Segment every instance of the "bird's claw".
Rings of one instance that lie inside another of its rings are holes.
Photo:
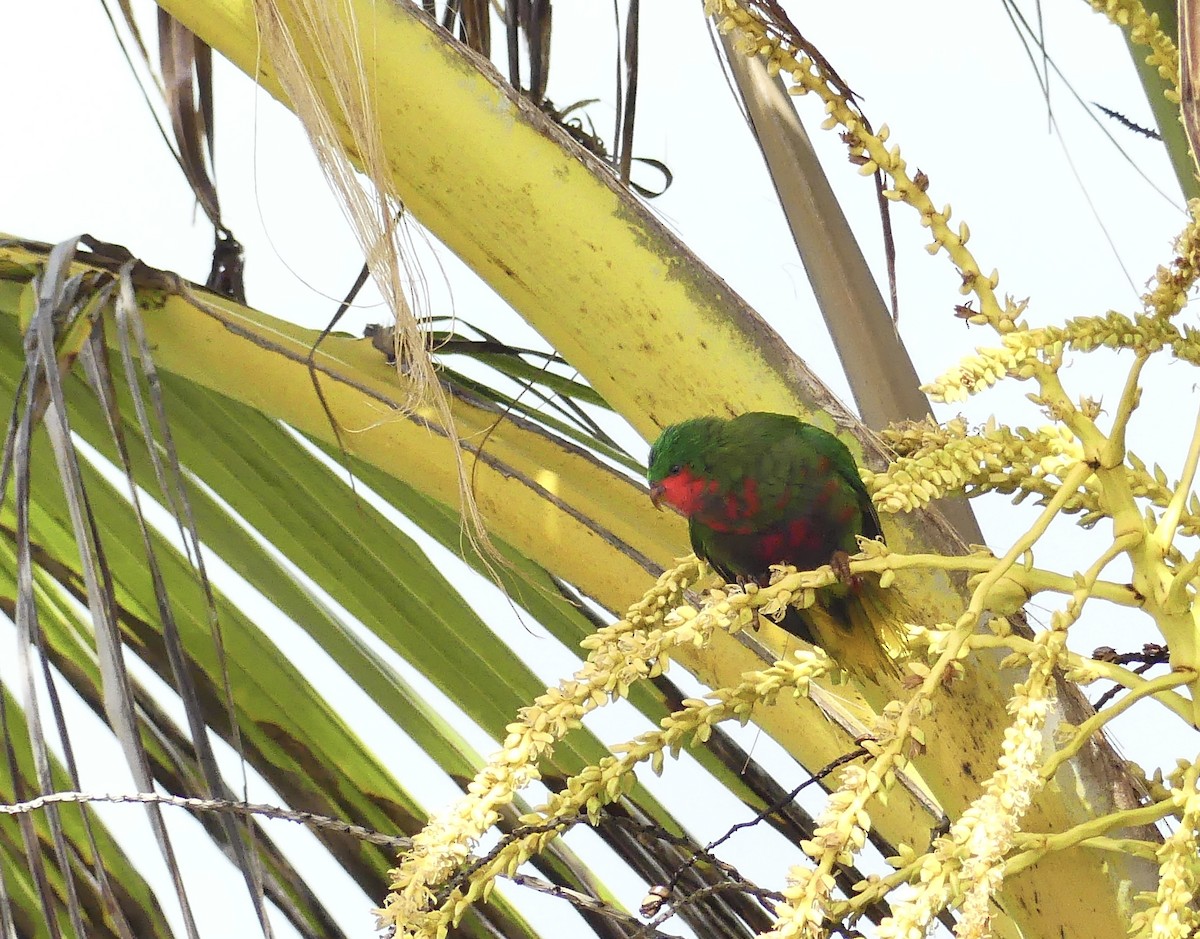
[[[830,560],[830,565],[837,581],[857,589],[861,584],[862,580],[849,569],[850,556],[848,552],[840,549],[834,552]]]

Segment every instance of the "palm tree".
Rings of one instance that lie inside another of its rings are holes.
[[[292,646],[303,633],[464,790],[484,761],[414,671],[495,741],[530,740],[517,716],[545,687],[381,504],[472,565],[561,642],[574,647],[640,598],[686,541],[680,520],[652,511],[613,414],[650,440],[660,426],[699,412],[788,411],[838,432],[868,468],[886,507],[968,487],[1036,495],[1048,508],[1129,520],[1115,493],[1130,483],[1185,535],[1196,520],[1187,468],[1174,488],[1132,460],[1103,466],[1085,448],[1118,439],[1135,397],[1138,364],[1107,437],[1089,437],[1096,413],[1058,414],[1080,447],[1060,446],[1052,476],[1034,471],[1051,438],[908,424],[879,437],[842,406],[790,348],[629,192],[630,136],[608,165],[543,102],[549,28],[538,4],[510,5],[509,41],[525,43],[532,74],[509,85],[487,65],[486,4],[442,9],[458,40],[415,6],[160,3],[166,13],[299,112],[349,210],[398,325],[367,340],[301,329],[236,302],[236,260],[226,254],[207,290],[142,265],[121,248],[89,240],[50,246],[10,239],[0,251],[4,376],[15,404],[4,469],[15,496],[7,515],[6,610],[18,628],[18,678],[2,699],[8,755],[0,791],[23,811],[3,820],[3,912],[17,934],[165,934],[171,930],[153,892],[90,807],[62,809],[37,797],[80,789],[57,685],[63,682],[112,729],[139,790],[190,796],[208,835],[241,869],[265,927],[267,900],[303,935],[341,932],[312,887],[221,767],[224,742],[315,830],[325,851],[380,905],[392,882],[386,873],[435,808],[413,794],[418,780],[357,737]],[[666,729],[687,725],[700,769],[831,876],[836,892],[798,871],[782,896],[748,883],[692,838],[677,806],[628,775],[579,806],[563,795],[624,768],[590,731],[539,725],[538,776],[570,811],[530,816],[533,796],[495,800],[500,846],[433,884],[439,905],[485,893],[489,868],[540,842],[517,884],[555,895],[601,936],[636,935],[642,927],[605,884],[619,875],[546,835],[590,820],[623,865],[656,889],[642,921],[674,915],[700,935],[752,936],[818,893],[831,919],[889,916],[890,882],[856,892],[856,841],[870,835],[914,879],[922,869],[950,872],[945,893],[924,915],[959,905],[973,924],[995,903],[994,928],[1008,935],[1125,934],[1131,889],[1166,892],[1185,842],[1173,836],[1153,862],[1172,794],[1130,772],[1107,745],[1083,695],[1053,665],[1117,679],[1135,690],[1120,704],[1152,698],[1190,721],[1190,703],[1172,688],[1192,680],[1186,557],[1135,558],[1134,587],[1011,564],[1042,534],[1036,526],[1007,560],[964,548],[981,540],[963,503],[888,518],[889,553],[863,559],[860,570],[894,580],[876,617],[933,629],[929,660],[886,646],[886,632],[817,625],[824,654],[790,655],[787,636],[767,623],[752,634],[711,630],[716,606],[699,606],[697,644],[665,610],[701,600],[680,590],[709,583],[687,562],[635,611],[675,644],[622,646],[640,681],[583,687],[611,673],[613,642],[587,639],[591,664],[559,696],[583,691],[580,714],[614,694]],[[735,29],[725,50],[801,250],[813,267],[838,274],[819,287],[831,325],[867,426],[925,418],[928,407],[876,291],[773,72],[823,98],[859,164],[882,172],[881,196],[916,207],[975,295],[960,315],[1017,335],[1007,302],[927,195],[928,180],[893,157],[834,71],[773,3],[714,4],[718,24]],[[406,310],[396,214],[400,204],[501,294],[555,351],[537,352]],[[1062,650],[1068,621],[1032,639],[1018,607],[1039,590],[1148,607],[1171,643],[1177,672],[1154,680]],[[659,669],[660,651],[712,689],[803,690],[752,710],[753,720],[811,773],[862,758],[815,823],[715,720],[741,714],[696,702]],[[536,934],[512,892],[461,905],[461,935]],[[955,834],[980,818],[1013,824],[986,852],[956,858],[951,837],[925,847],[944,820]],[[178,145],[206,209],[220,221],[202,172],[203,107]],[[166,869],[178,880],[176,851],[164,820],[170,798],[145,801]],[[736,608],[823,582],[800,573],[768,590],[723,597]],[[1033,743],[1053,722],[1084,728],[1045,760]],[[172,24],[175,77],[205,66]],[[1173,780],[1189,838],[1196,774]],[[1044,404],[1064,410],[1055,370],[1035,371]],[[1186,333],[1168,334],[1170,309],[1155,321],[1178,358],[1194,362]],[[1000,748],[1035,759],[1023,780],[996,765]],[[530,753],[508,753],[492,766],[500,779],[528,769]],[[232,565],[242,580],[214,587],[213,558]],[[1178,264],[1159,286],[1185,292],[1193,275]],[[660,737],[645,754],[654,766],[678,740]],[[351,160],[386,198],[363,196]],[[402,865],[392,912],[414,888]],[[1003,658],[1015,654],[1026,682],[1017,690]],[[921,477],[936,453],[969,452]],[[967,641],[987,610],[996,632]],[[941,386],[984,381],[967,367]],[[64,744],[61,760],[46,747],[51,724]],[[990,439],[1002,472],[977,455]],[[1159,572],[1162,597],[1138,585]],[[299,629],[273,632],[276,615]]]

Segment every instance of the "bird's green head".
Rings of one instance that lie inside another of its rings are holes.
[[[674,504],[672,482],[694,479],[708,474],[708,466],[715,444],[726,421],[715,417],[703,417],[685,421],[665,428],[651,448],[647,476],[651,489],[651,498],[657,506],[663,499]]]
[[[697,471],[706,460],[706,455],[712,448],[715,437],[724,421],[713,417],[701,417],[675,424],[665,428],[651,448],[647,476],[649,484],[653,485],[685,468]]]

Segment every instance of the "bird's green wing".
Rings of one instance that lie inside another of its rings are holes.
[[[862,480],[858,466],[850,452],[836,437],[812,425],[802,424],[799,434],[806,449],[828,460],[832,470],[844,481],[855,494],[863,516],[863,534],[870,539],[882,535],[879,518],[872,499]]]
[[[852,455],[837,437],[794,416],[763,412],[751,412],[729,420],[723,434],[726,459],[731,465],[747,460],[757,465],[739,467],[743,472],[757,477],[765,506],[788,490],[802,503],[810,501],[830,475],[837,477],[862,514],[862,533],[870,539],[881,535],[879,519]]]

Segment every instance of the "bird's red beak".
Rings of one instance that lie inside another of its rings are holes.
[[[650,488],[650,499],[655,508],[661,511],[661,504],[665,496],[665,487],[662,482],[653,484]]]

